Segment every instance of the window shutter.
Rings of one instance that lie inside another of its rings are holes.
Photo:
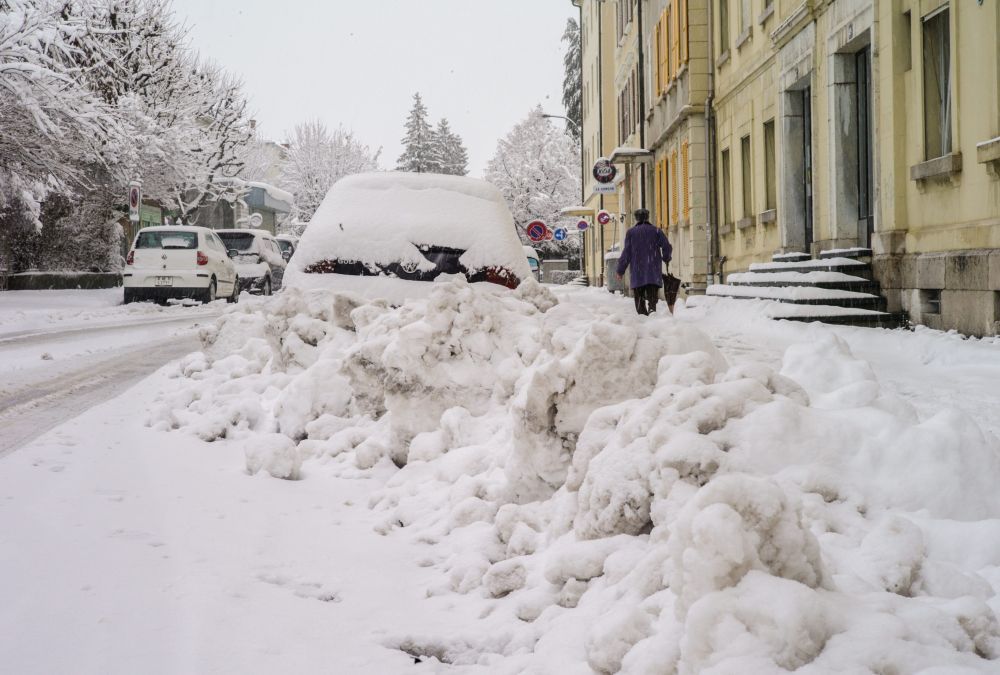
[[[683,63],[687,63],[689,59],[688,28],[688,0],[679,0],[680,4],[679,8],[680,32],[680,57]]]
[[[671,154],[671,164],[673,168],[671,172],[670,181],[671,209],[671,223],[677,223],[678,219],[678,201],[677,182],[676,177],[678,172],[677,169],[677,152],[675,149]]]
[[[661,43],[661,22],[658,22],[655,30],[655,34],[656,74],[655,80],[656,84],[656,94],[659,95],[662,93],[662,74],[659,65],[660,61]]]
[[[671,24],[672,38],[672,71],[675,77],[680,66],[680,32],[679,28],[680,24],[679,18],[680,12],[678,6],[678,0],[671,0],[671,13],[672,19]]]
[[[669,10],[665,9],[660,18],[661,28],[661,51],[659,56],[660,60],[660,69],[663,75],[663,88],[666,89],[669,84],[670,77],[669,68]]]
[[[683,218],[690,223],[690,201],[689,178],[689,142],[683,141],[681,148],[681,182]]]

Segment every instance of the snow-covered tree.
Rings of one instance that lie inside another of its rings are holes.
[[[566,114],[573,124],[567,125],[569,132],[579,144],[582,130],[582,60],[580,27],[575,19],[569,18],[562,39],[566,44],[566,52],[564,56],[564,65],[565,73],[563,87],[563,104],[566,110]]]
[[[468,174],[468,154],[461,137],[452,130],[447,119],[442,118],[433,132],[432,141],[432,164],[438,173],[463,176]]]
[[[334,183],[348,175],[377,170],[381,148],[374,151],[354,137],[353,132],[339,127],[331,132],[321,121],[315,121],[296,125],[294,132],[287,142],[287,157],[282,174],[281,184],[291,191],[295,198],[296,219],[308,222]]]
[[[577,257],[579,248],[579,237],[572,236],[563,242],[551,241],[540,245],[532,243],[525,233],[525,226],[534,219],[542,219],[551,227],[555,227],[561,219],[560,210],[576,203],[580,197],[580,159],[577,146],[569,136],[555,127],[543,115],[541,107],[536,107],[499,142],[496,153],[487,166],[485,178],[500,190],[512,212],[519,235],[524,243],[535,246],[549,257]]]
[[[436,173],[440,171],[437,165],[434,148],[435,138],[434,131],[427,120],[428,112],[418,92],[414,96],[414,102],[405,126],[407,132],[402,140],[404,149],[397,162],[396,170],[421,173]]]

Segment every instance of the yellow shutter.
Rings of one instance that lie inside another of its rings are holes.
[[[669,217],[668,210],[669,206],[668,187],[669,170],[667,158],[665,157],[660,161],[661,167],[661,211],[659,215],[659,221],[662,227],[669,223]]]
[[[675,149],[671,154],[671,161],[672,169],[670,179],[671,213],[671,223],[678,223],[678,203],[677,180],[677,152]]]
[[[664,87],[663,83],[664,79],[664,74],[661,67],[662,59],[662,18],[657,24],[655,33],[656,45],[656,89],[657,95],[661,94]]]
[[[678,10],[680,23],[680,58],[683,63],[687,63],[689,59],[688,30],[688,0],[679,0],[680,5]]]
[[[690,223],[690,201],[689,178],[689,142],[683,141],[681,148],[681,182],[683,218]]]
[[[671,15],[672,19],[670,28],[672,36],[672,52],[671,56],[672,64],[672,71],[675,77],[680,66],[680,44],[679,17],[680,13],[677,5],[679,0],[671,0]]]
[[[659,217],[659,205],[661,194],[660,186],[661,176],[661,167],[659,163],[656,163],[655,168],[655,187],[654,202],[656,206],[656,217]]]

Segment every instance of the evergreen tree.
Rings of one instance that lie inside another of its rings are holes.
[[[434,131],[433,154],[436,171],[443,174],[464,176],[468,174],[468,154],[461,137],[452,131],[447,119],[442,118]]]
[[[414,103],[406,123],[406,134],[403,140],[404,150],[397,162],[397,170],[420,173],[433,172],[439,172],[439,167],[435,164],[434,139],[434,133],[427,120],[427,110],[422,101],[421,95],[417,92],[414,96]]]
[[[569,18],[562,39],[567,45],[567,50],[564,57],[565,76],[563,86],[563,102],[567,116],[573,124],[568,125],[569,132],[579,144],[582,130],[582,60],[580,28],[575,19]]]

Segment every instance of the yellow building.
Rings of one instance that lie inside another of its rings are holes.
[[[573,0],[581,12],[581,39],[583,79],[582,103],[583,113],[583,165],[584,205],[592,215],[592,226],[584,233],[584,270],[591,286],[604,286],[607,281],[605,273],[605,252],[620,238],[618,216],[619,211],[617,193],[603,194],[595,192],[595,180],[589,171],[599,158],[610,156],[617,145],[618,131],[617,127],[614,54],[617,43],[617,0],[601,2],[594,0]],[[603,226],[599,225],[594,217],[602,209],[615,215],[615,219]]]
[[[879,51],[877,78],[879,168],[875,268],[888,300],[907,311],[912,320],[935,328],[954,329],[973,335],[1000,334],[1000,42],[1000,1],[991,0],[885,0],[878,3]]]
[[[668,228],[675,250],[673,269],[694,292],[776,256],[855,257],[868,262],[889,312],[906,312],[912,321],[976,335],[998,334],[1000,324],[1000,0],[610,0],[576,0],[583,3],[583,30],[592,37],[594,20],[615,24],[613,39],[590,40],[584,72],[585,107],[607,110],[607,96],[613,96],[617,129],[606,128],[602,144],[585,134],[587,165],[609,152],[608,138],[616,131],[615,145],[653,153],[645,185],[634,185],[642,172],[634,169],[620,191],[622,213],[638,207],[643,192],[656,224]],[[621,239],[620,230],[604,243]]]

